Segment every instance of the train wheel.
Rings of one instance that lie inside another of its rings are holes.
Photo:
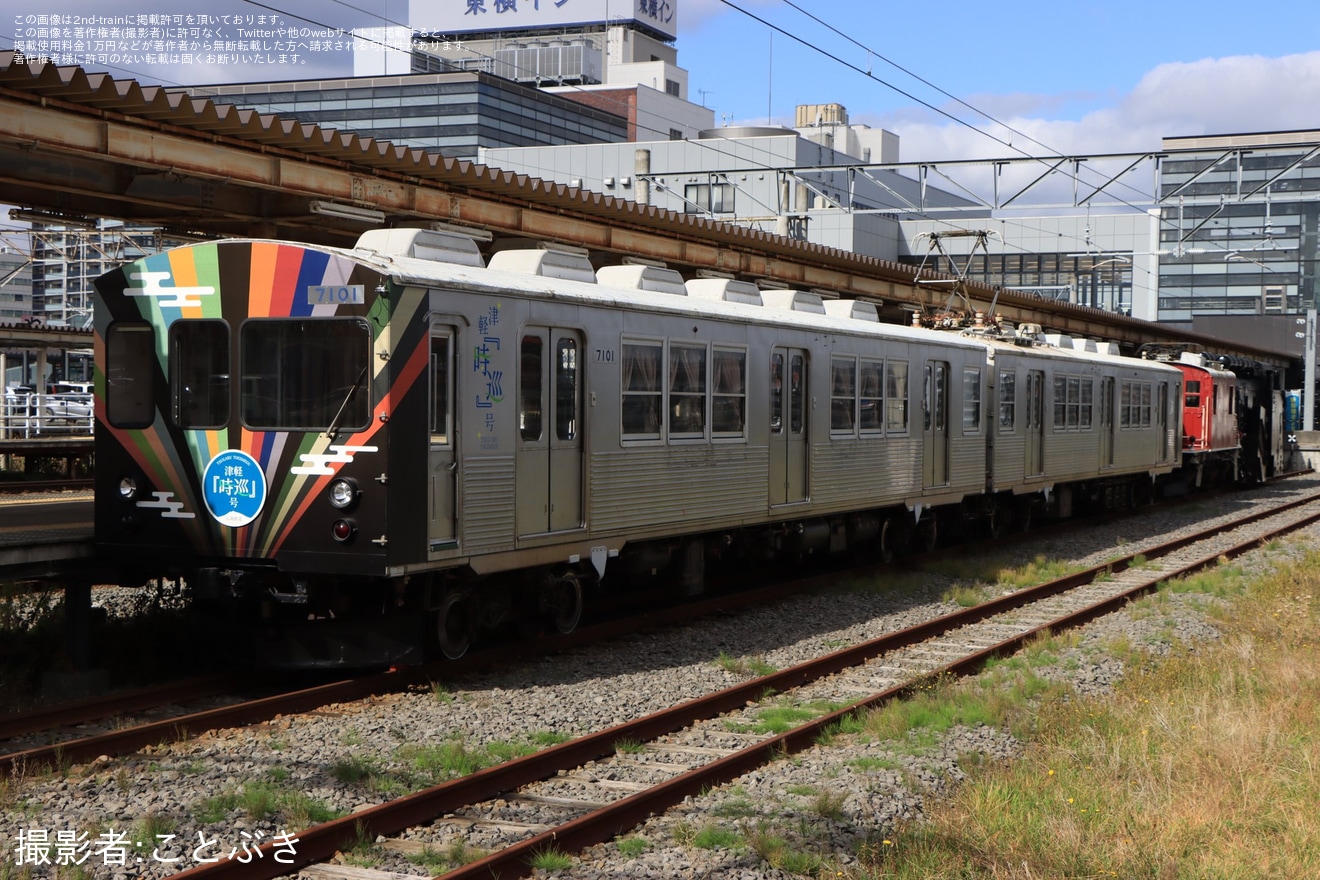
[[[881,522],[879,534],[876,540],[876,545],[880,560],[885,563],[892,562],[895,557],[900,531],[898,524],[890,517],[885,517]]]
[[[920,552],[927,553],[933,552],[938,544],[938,520],[933,514],[918,524],[917,533],[917,541]]]
[[[467,597],[461,591],[449,591],[444,597],[436,613],[436,634],[437,644],[446,659],[457,660],[466,654],[472,642],[471,616]]]
[[[549,613],[549,620],[557,633],[566,634],[573,632],[579,624],[583,609],[583,592],[580,580],[576,575],[569,574],[555,579],[549,586],[544,601],[544,606]]]

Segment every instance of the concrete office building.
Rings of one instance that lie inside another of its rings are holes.
[[[392,4],[386,18],[409,25],[355,31],[354,77],[329,80],[276,81],[189,87],[187,93],[385,141],[475,161],[481,149],[588,144],[692,137],[713,125],[713,111],[687,101],[687,72],[677,66],[673,1],[623,14],[619,0],[577,0],[561,6],[507,3],[425,4],[414,10],[405,2]]]
[[[899,140],[893,133],[848,124],[846,110],[838,105],[805,105],[798,110],[798,122],[813,121],[796,129],[767,126],[730,126],[705,130],[690,140],[525,149],[486,149],[479,154],[482,163],[683,213],[698,214],[802,240],[891,260],[901,253],[899,217],[919,200],[917,182],[889,171],[853,173],[845,169],[814,170],[823,166],[858,165],[858,160],[834,147],[842,144],[870,156],[872,161],[898,161]],[[943,207],[974,208],[971,202],[949,193],[929,188],[926,202]],[[827,113],[829,122],[815,123]]]
[[[0,241],[0,323],[15,323],[25,321],[33,316],[32,279],[31,262],[26,252],[20,247]]]

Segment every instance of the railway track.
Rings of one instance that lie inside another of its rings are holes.
[[[264,694],[255,698],[226,697],[251,691],[242,674],[215,675],[100,697],[0,718],[0,774],[86,762],[100,757],[128,754],[147,746],[187,739],[207,731],[258,724],[280,716],[316,710],[326,706],[432,686],[433,682],[467,675],[527,657],[579,648],[649,627],[673,625],[832,585],[841,574],[829,572],[758,588],[747,588],[703,600],[647,610],[641,617],[627,616],[586,626],[567,636],[553,636],[526,643],[494,646],[459,660],[393,670]],[[1008,539],[1033,540],[1058,529],[1084,527],[1085,523],[1072,519]],[[870,573],[883,572],[885,567],[875,567]],[[911,560],[917,566],[927,556]]]
[[[610,839],[689,797],[814,744],[819,736],[849,716],[902,697],[934,676],[970,674],[994,657],[1012,653],[1042,634],[1078,626],[1119,608],[1163,582],[1233,558],[1277,537],[1320,521],[1320,493],[1313,493],[1141,552],[1119,556],[1100,565],[953,613],[538,752],[302,831],[295,842],[267,843],[261,858],[224,860],[183,871],[175,877],[250,880],[272,877],[327,860],[356,842],[432,823],[429,833],[457,835],[476,825],[497,825],[520,840],[446,875],[450,878],[526,876],[533,854],[547,850],[574,851]],[[814,719],[778,735],[751,734],[750,714],[770,695],[818,713]],[[519,822],[519,805],[561,808],[566,814],[561,822]]]

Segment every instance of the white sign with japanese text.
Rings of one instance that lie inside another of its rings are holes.
[[[672,39],[677,37],[677,0],[440,0],[425,4],[415,3],[410,6],[410,24],[414,30],[446,35],[495,30],[600,24],[617,24],[632,21]]]

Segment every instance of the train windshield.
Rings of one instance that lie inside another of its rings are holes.
[[[355,319],[298,319],[250,320],[242,326],[240,344],[242,387],[241,407],[244,425],[255,430],[325,430],[332,426],[345,430],[359,430],[369,425],[369,374],[371,335],[367,322]]]

